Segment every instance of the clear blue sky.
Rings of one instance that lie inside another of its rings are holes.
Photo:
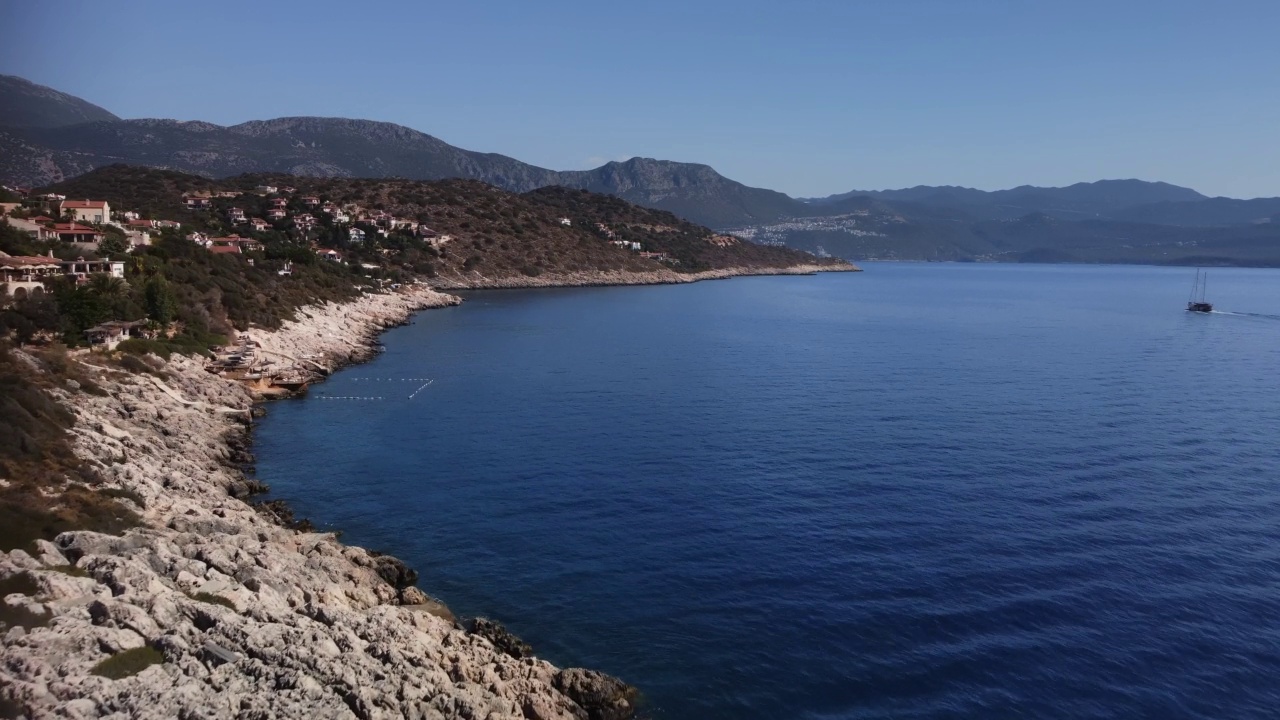
[[[922,184],[956,184],[992,189],[1022,184],[1059,185],[1104,178],[1160,179],[1218,195],[1280,196],[1280,1],[893,0],[865,1],[655,0],[649,2],[490,0],[403,2],[12,2],[0,7],[6,37],[0,69],[88,99],[124,117],[171,117],[227,123],[289,115],[360,117],[401,123],[465,148],[506,154],[545,167],[575,170],[634,155],[708,163],[732,179],[801,196]]]

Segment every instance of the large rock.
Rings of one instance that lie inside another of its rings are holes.
[[[533,656],[533,648],[498,622],[480,617],[472,620],[469,628],[472,633],[488,640],[498,651],[517,659]]]
[[[374,561],[374,568],[378,575],[394,588],[399,589],[412,586],[418,582],[418,573],[399,559],[389,555],[378,553],[370,553]]]
[[[566,695],[587,712],[589,720],[628,720],[636,715],[636,703],[639,697],[638,690],[613,677],[597,671],[579,668],[570,668],[561,671],[556,676],[554,682],[556,688]]]

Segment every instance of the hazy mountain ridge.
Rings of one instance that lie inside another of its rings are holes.
[[[1208,265],[1280,266],[1280,223],[1215,227],[1174,226],[1103,219],[1066,221],[1041,212],[1010,220],[900,216],[869,213],[865,214],[796,219],[734,231],[758,242],[783,244],[821,254],[829,254],[857,261],[896,260],[1022,262],[1091,262]]]
[[[1222,197],[1216,197],[1194,202],[1164,202],[1128,207],[1113,213],[1114,218],[1121,220],[1183,226],[1218,226],[1266,223],[1280,223],[1280,198],[1258,198],[1246,200]]]
[[[1065,219],[1083,219],[1091,217],[1110,217],[1120,210],[1135,206],[1163,203],[1185,203],[1209,199],[1195,190],[1166,183],[1126,179],[1078,183],[1064,187],[1042,187],[1025,185],[1006,190],[988,191],[956,186],[920,186],[894,190],[872,191],[855,191],[806,201],[813,207],[820,208],[848,198],[861,195],[892,202],[904,201],[933,206],[963,210],[973,216],[990,219],[1013,219],[1031,212],[1041,212]]]
[[[454,178],[476,179],[516,193],[556,185],[617,195],[632,202],[677,213],[701,223],[716,226],[767,221],[804,211],[804,205],[779,192],[749,187],[723,177],[708,166],[640,158],[583,171],[556,171],[531,165],[503,155],[463,150],[425,133],[391,123],[340,118],[294,117],[243,123],[225,127],[203,122],[150,119],[97,122],[57,128],[7,128],[0,131],[0,175],[8,182],[29,185],[49,184],[107,165],[121,162],[193,173],[217,179],[250,172],[279,172],[320,177],[399,177],[418,180]]]
[[[1256,263],[1258,239],[1280,231],[1280,197],[1245,200],[1207,197],[1194,190],[1162,182],[1108,180],[1057,187],[1022,186],[992,192],[957,186],[919,186],[894,190],[858,191],[806,200],[732,181],[705,164],[638,158],[581,171],[554,171],[502,155],[461,149],[428,134],[393,123],[345,118],[291,117],[252,121],[226,127],[205,122],[156,119],[107,119],[61,127],[0,127],[0,178],[16,184],[48,185],[109,164],[126,163],[221,178],[251,173],[283,173],[325,178],[473,179],[519,194],[554,185],[613,195],[639,205],[664,210],[708,227],[735,229],[741,236],[859,259],[886,257],[902,259],[1017,259],[1027,252],[1042,257],[1067,257],[1069,245],[1082,259],[1115,256],[1112,246],[1157,244],[1160,235],[1187,248],[1248,238],[1252,249],[1238,259]],[[1148,261],[1168,261],[1162,253]],[[1065,225],[1046,225],[1047,218]]]
[[[0,125],[12,127],[55,127],[102,120],[112,121],[120,119],[105,109],[79,98],[12,75],[0,75]]]

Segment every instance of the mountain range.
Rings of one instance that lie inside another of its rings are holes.
[[[10,76],[0,76],[0,181],[27,186],[49,185],[106,165],[122,163],[177,170],[213,178],[264,172],[335,178],[475,179],[515,193],[553,185],[614,195],[635,204],[668,211],[698,223],[764,241],[862,259],[1052,259],[1190,262],[1212,245],[1214,262],[1280,265],[1280,241],[1273,255],[1260,239],[1280,234],[1280,198],[1210,198],[1191,189],[1161,182],[1109,180],[1058,187],[1023,186],[994,192],[955,186],[923,186],[894,190],[851,191],[823,198],[801,199],[728,179],[706,165],[636,157],[585,171],[556,171],[497,154],[462,149],[414,129],[386,122],[339,118],[291,117],[222,126],[205,122],[156,119],[124,119],[78,98]],[[1118,252],[1125,246],[1151,246],[1180,248],[1173,252]],[[1231,249],[1246,236],[1251,244],[1248,252]]]

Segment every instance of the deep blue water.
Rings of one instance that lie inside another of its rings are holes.
[[[303,400],[272,405],[258,435],[259,475],[303,514],[345,532],[347,541],[394,552],[422,571],[422,586],[462,614],[496,616],[557,664],[602,668],[640,686],[658,718],[1276,718],[1280,703],[1280,270],[1213,270],[1208,297],[1229,314],[1193,315],[1183,311],[1193,271],[1143,267],[872,264],[864,274],[739,279],[686,286],[477,292],[460,308],[427,312],[384,337],[388,351],[374,362],[344,370]],[[381,401],[324,400],[349,395],[386,397]],[[420,383],[401,378],[436,379],[411,401]]]

